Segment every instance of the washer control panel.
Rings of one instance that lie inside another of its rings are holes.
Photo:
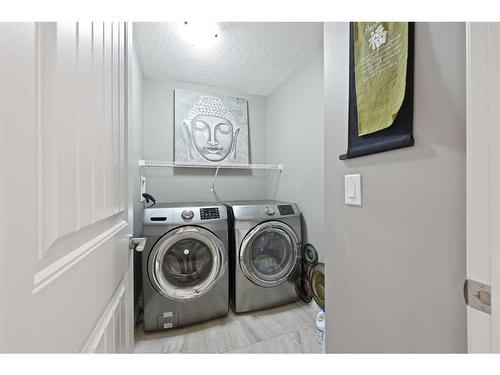
[[[227,211],[225,206],[221,205],[216,205],[211,202],[206,202],[209,204],[203,204],[200,202],[190,205],[177,203],[167,204],[159,204],[149,208],[144,209],[143,223],[146,227],[150,225],[157,226],[184,225],[189,224],[206,223],[209,221],[227,221]]]
[[[202,220],[213,219],[219,219],[220,217],[219,208],[217,207],[211,207],[209,208],[200,208],[200,217]]]
[[[278,205],[278,208],[281,216],[289,215],[293,215],[295,213],[292,205]]]

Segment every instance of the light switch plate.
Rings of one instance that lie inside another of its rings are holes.
[[[345,204],[350,205],[361,206],[361,174],[355,174],[353,175],[345,175]]]

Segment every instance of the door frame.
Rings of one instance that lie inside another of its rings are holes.
[[[498,193],[500,188],[500,108],[498,104],[500,100],[500,47],[498,43],[500,36],[500,23],[466,23],[466,56],[467,66],[466,70],[467,92],[467,144],[466,235],[466,278],[492,286],[491,315],[467,306],[467,340],[469,353],[500,353],[500,313],[494,308],[500,304],[496,288],[500,285],[500,271],[496,265],[500,264],[500,200]]]
[[[138,198],[133,196],[135,192],[134,185],[139,185],[139,170],[138,161],[134,160],[129,157],[133,148],[131,143],[142,141],[133,136],[134,106],[134,88],[133,84],[134,80],[133,76],[134,56],[133,22],[124,22],[125,32],[125,107],[125,143],[127,146],[127,152],[125,156],[128,173],[127,174],[127,186],[128,222],[131,227],[130,236],[136,235],[133,230],[134,226],[134,199]],[[135,346],[135,317],[134,294],[134,250],[130,250],[129,263],[126,292],[127,310],[129,316],[128,325],[129,335],[130,339],[127,352],[133,354]]]

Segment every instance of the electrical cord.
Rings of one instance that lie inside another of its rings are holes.
[[[216,169],[215,175],[210,189],[213,194],[215,198],[218,203],[222,203],[219,198],[216,192],[215,188],[215,184],[218,176],[219,170],[219,164]]]
[[[145,199],[147,204],[151,202],[152,202],[152,204],[148,206],[145,207],[148,208],[149,208],[155,205],[156,203],[156,199],[151,195],[147,193],[143,193],[142,195]]]

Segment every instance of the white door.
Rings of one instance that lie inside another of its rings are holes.
[[[127,38],[127,25],[120,23],[0,23],[0,240],[0,352],[129,352],[133,350],[133,325],[130,259],[132,254],[128,249],[128,235],[131,231],[131,216],[127,180],[127,105],[126,101],[127,47],[132,43]]]
[[[469,307],[467,308],[468,322],[468,351],[472,353],[500,352],[500,279],[500,42],[500,23],[470,23],[467,27],[467,233],[467,278],[491,286],[491,314]]]

